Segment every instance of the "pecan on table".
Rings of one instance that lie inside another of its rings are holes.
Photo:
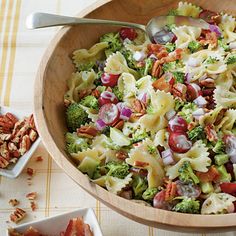
[[[10,215],[10,220],[15,223],[19,222],[20,221],[26,216],[26,212],[22,209],[18,208],[16,208],[14,212]]]

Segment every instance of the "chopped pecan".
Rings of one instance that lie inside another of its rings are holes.
[[[211,78],[207,78],[202,80],[199,82],[199,84],[201,87],[214,88],[215,86],[215,80]]]
[[[215,130],[213,125],[211,124],[207,124],[204,129],[204,130],[206,134],[207,139],[212,142],[215,141],[217,141],[217,134]]]
[[[29,124],[25,123],[23,127],[22,126],[14,136],[13,134],[13,137],[12,142],[17,143],[18,143],[23,136],[26,135],[29,129]]]
[[[0,135],[0,139],[3,141],[7,141],[11,139],[12,135],[9,133],[1,133]]]
[[[32,211],[35,211],[37,209],[37,205],[33,200],[31,203],[30,201],[30,206]]]
[[[124,124],[124,120],[119,120],[115,122],[111,125],[111,126],[121,130],[123,128]]]
[[[27,194],[26,197],[27,198],[30,200],[35,200],[37,197],[37,192],[31,192]]]
[[[0,156],[0,168],[5,168],[9,165],[9,161],[4,158],[5,157]]]
[[[77,129],[77,134],[82,137],[92,138],[96,136],[98,132],[96,128],[88,125],[84,126],[81,126],[81,127]]]
[[[7,142],[4,142],[0,147],[0,155],[6,159],[8,160],[9,158],[9,152],[7,144]]]
[[[43,161],[43,157],[41,156],[37,156],[36,158],[36,162],[40,162]]]
[[[20,146],[19,151],[21,155],[22,155],[27,152],[30,148],[31,144],[31,141],[28,135],[24,135],[21,142],[20,141]]]
[[[18,131],[22,128],[25,123],[25,121],[26,120],[23,119],[19,120],[15,123],[14,128],[12,132],[12,135],[15,136]]]
[[[205,37],[206,38],[204,38],[199,41],[200,43],[200,44],[204,45],[204,46],[209,44],[210,45],[214,48],[216,48],[218,44],[218,41],[217,36],[215,32],[206,31],[205,33],[204,31]]]
[[[12,156],[16,158],[19,158],[21,154],[20,153],[18,150],[14,150],[16,151],[11,152]]]
[[[12,142],[10,142],[9,141],[8,146],[9,151],[14,151],[18,149],[16,145]]]
[[[118,151],[117,151],[115,155],[117,159],[122,160],[126,160],[124,159],[128,158],[128,153],[126,151],[120,150]]]
[[[140,161],[135,161],[134,164],[134,166],[140,167],[145,168],[143,167],[149,166],[149,163]]]
[[[175,83],[177,84],[174,84],[171,90],[172,93],[174,97],[178,97],[182,99],[183,100],[187,99],[186,98],[186,95],[187,89],[186,85],[179,83]]]
[[[16,208],[14,212],[10,215],[10,220],[15,223],[19,222],[20,221],[26,216],[26,212],[22,209],[18,208]]]
[[[32,142],[34,142],[37,138],[38,134],[37,133],[34,129],[30,129],[29,133],[29,137]]]
[[[10,199],[9,202],[9,204],[13,207],[17,206],[17,204],[18,206],[20,202],[16,199]]]
[[[176,195],[177,190],[177,186],[175,182],[169,181],[166,187],[165,197],[165,201],[169,201],[173,199]]]
[[[163,73],[162,68],[161,64],[160,66],[160,61],[158,60],[154,62],[152,69],[151,75],[156,78],[160,78],[161,74]]]
[[[97,98],[101,97],[100,96],[100,91],[98,89],[94,89],[91,94],[92,95]]]
[[[14,123],[15,124],[18,120],[13,114],[8,112],[8,113],[5,114],[6,117],[12,121],[12,123]]]
[[[35,173],[35,170],[33,169],[28,167],[27,170],[27,174],[32,177]]]
[[[146,113],[146,108],[145,104],[141,101],[137,99],[135,99],[132,104],[133,106],[132,105],[133,109],[132,108],[133,112],[142,114],[142,115]]]

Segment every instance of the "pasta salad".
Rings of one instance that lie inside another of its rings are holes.
[[[88,175],[93,182],[124,198],[161,209],[194,214],[222,214],[235,212],[236,203],[236,91],[236,22],[234,17],[226,14],[213,12],[185,2],[179,2],[178,7],[168,13],[172,15],[181,15],[202,18],[210,24],[209,31],[197,27],[168,25],[154,36],[152,43],[140,29],[122,28],[117,32],[110,32],[100,37],[99,41],[89,49],[79,49],[73,52],[73,62],[76,68],[68,82],[68,89],[64,97],[68,130],[65,136],[66,142],[66,149],[80,171]]]

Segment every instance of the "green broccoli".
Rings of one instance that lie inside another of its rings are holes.
[[[95,64],[94,62],[88,62],[90,63],[81,64],[77,65],[77,68],[79,72],[82,71],[90,71],[92,69],[94,69],[92,68],[96,65]]]
[[[132,185],[133,190],[135,198],[137,199],[141,199],[142,197],[143,192],[148,188],[148,185],[147,180],[138,175],[134,175]]]
[[[188,136],[190,140],[201,139],[204,137],[204,129],[200,126],[198,126],[193,129],[187,132]]]
[[[151,154],[156,154],[157,152],[157,148],[154,146],[148,145],[148,152]]]
[[[179,169],[178,171],[179,173],[179,179],[184,182],[187,183],[192,183],[196,184],[199,183],[199,179],[198,178],[194,173],[192,169],[191,165],[189,161],[184,161],[182,165]]]
[[[133,133],[132,138],[132,142],[135,143],[141,141],[146,138],[148,137],[148,133],[145,131],[141,129],[138,129]]]
[[[69,131],[73,132],[74,131],[82,125],[83,125],[90,120],[89,119],[87,113],[82,109],[78,103],[73,103],[67,108],[66,113],[66,118],[67,124]]]
[[[175,212],[187,213],[198,214],[200,211],[200,202],[198,200],[194,200],[190,198],[183,198],[183,200],[179,203],[176,204],[172,210],[177,211]]]
[[[96,89],[101,93],[105,91],[106,91],[107,87],[105,86],[98,86]]]
[[[115,95],[118,99],[120,101],[124,100],[123,99],[123,93],[119,90],[118,86],[115,86],[115,88],[114,86],[112,90]]]
[[[182,68],[183,66],[182,62],[178,60],[172,62],[170,62],[163,64],[163,67],[162,68],[164,72],[169,72],[167,71],[172,72],[173,72],[177,70],[178,69]]]
[[[146,110],[147,114],[154,114],[155,112],[155,110],[153,106],[149,104],[150,105],[148,105]]]
[[[216,153],[219,154],[225,153],[225,145],[222,139],[219,139],[216,143],[212,150]]]
[[[184,105],[185,104],[184,101],[179,100],[181,99],[175,99],[175,108],[174,106],[175,111],[179,111]]]
[[[80,104],[86,107],[87,107],[97,110],[99,109],[98,99],[95,97],[91,95],[84,97],[80,102]]]
[[[152,201],[156,194],[157,194],[158,190],[157,188],[148,188],[143,192],[142,197],[143,199],[147,201]]]
[[[218,45],[224,49],[225,51],[229,51],[230,49],[229,45],[228,45],[223,42],[223,38],[219,38],[221,39],[218,39]]]
[[[133,69],[137,69],[137,61],[135,61],[133,57],[133,53],[130,51],[124,48],[120,51],[122,53],[126,60],[129,67]]]
[[[170,16],[175,16],[179,14],[177,9],[171,9],[168,13],[167,15]]]
[[[77,152],[86,150],[89,146],[87,142],[87,139],[79,137],[76,132],[72,133],[67,132],[65,136],[66,142],[66,148],[69,153],[77,153]]]
[[[188,48],[192,54],[193,53],[196,52],[201,46],[202,45],[198,42],[196,41],[192,41],[188,44]]]
[[[111,176],[116,177],[122,179],[124,179],[129,173],[129,165],[126,163],[125,162],[121,163],[116,162],[112,161],[108,162],[105,166],[105,167],[108,171],[107,174],[107,176]]]
[[[168,31],[171,31],[177,26],[173,23],[169,23],[171,24],[167,24],[164,28],[165,29]]]
[[[111,33],[113,32],[105,34],[100,38],[100,42],[106,42],[108,43],[108,47],[105,51],[105,53],[107,57],[114,52],[119,51],[122,47],[122,43],[120,39],[119,33]]]
[[[169,53],[175,50],[176,48],[176,47],[175,43],[172,43],[168,42],[165,46],[167,50]]]
[[[143,61],[145,61],[145,64],[143,68],[142,66],[139,70],[139,71],[141,75],[141,76],[145,76],[149,74],[151,74],[151,70],[154,62],[152,59],[153,58],[147,58]]]
[[[229,156],[226,154],[218,154],[214,156],[215,164],[219,166],[222,165],[226,164],[229,160]]]
[[[231,55],[233,56],[229,56],[226,63],[228,64],[232,64],[236,63],[236,55]]]
[[[227,170],[224,165],[220,165],[222,166],[216,166],[217,169],[220,175],[220,177],[219,181],[222,182],[230,182],[232,178],[230,173],[227,172]]]
[[[175,71],[177,72],[172,72],[173,75],[177,82],[182,83],[184,83],[185,75],[183,72],[179,72]]]
[[[186,103],[183,107],[181,111],[178,114],[184,118],[187,122],[188,123],[190,123],[193,119],[192,113],[197,109],[197,105],[193,103]]]

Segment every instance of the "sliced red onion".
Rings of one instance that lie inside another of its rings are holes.
[[[122,102],[120,102],[115,105],[117,106],[119,111],[121,111],[125,106],[126,105]]]
[[[199,107],[204,107],[207,103],[206,99],[202,96],[197,97],[195,100],[192,101]]]
[[[226,152],[230,158],[230,161],[234,164],[236,164],[236,137],[233,135],[227,135],[225,139],[224,137],[225,141],[226,149]]]
[[[196,67],[200,65],[201,63],[201,61],[199,59],[190,57],[188,61],[188,65],[191,67]]]
[[[232,42],[229,44],[229,48],[232,49],[236,49],[236,42]]]
[[[135,51],[133,55],[133,59],[137,61],[141,61],[146,58],[146,54],[142,51]]]
[[[168,121],[172,119],[176,114],[176,112],[173,108],[172,110],[168,111],[165,115]]]
[[[107,99],[111,101],[112,102],[116,100],[117,99],[114,93],[107,91],[103,91],[105,92],[102,92],[100,96],[105,99]]]
[[[161,152],[162,159],[165,166],[168,165],[174,164],[175,162],[173,157],[173,153],[172,153],[171,149],[166,149],[166,150]]]
[[[220,28],[216,25],[211,25],[210,23],[209,28],[211,32],[215,32],[217,37],[220,37],[221,35],[221,33]]]
[[[128,107],[123,107],[120,112],[120,118],[124,120],[129,120],[130,117],[132,113],[131,109],[127,108]]]
[[[96,122],[96,126],[98,130],[103,130],[106,126],[106,125],[102,119],[98,119]]]
[[[192,113],[193,117],[198,120],[201,116],[205,114],[205,112],[203,108],[200,108],[198,109]]]
[[[133,42],[129,39],[127,38],[126,37],[123,41],[124,44],[129,44]]]
[[[191,73],[186,73],[185,78],[185,83],[188,84],[190,83],[193,76],[193,74]]]
[[[174,40],[175,35],[171,32],[167,30],[163,29],[163,30],[156,32],[153,37],[153,41],[156,43],[163,44],[165,44],[169,42],[172,42],[173,38]]]

